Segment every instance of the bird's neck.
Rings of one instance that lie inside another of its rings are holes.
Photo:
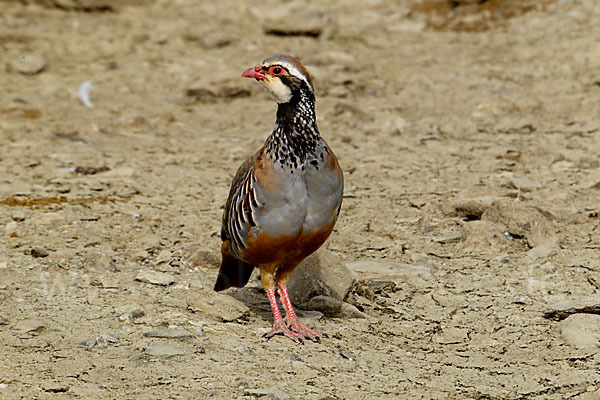
[[[313,154],[320,142],[320,136],[316,122],[315,105],[314,96],[310,93],[301,92],[300,94],[293,96],[289,102],[278,104],[276,123],[273,131],[267,140],[267,151],[273,160],[279,161],[283,165],[287,165],[294,168],[298,168]]]

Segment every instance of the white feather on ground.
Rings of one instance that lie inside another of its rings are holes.
[[[91,108],[95,107],[94,106],[89,97],[90,91],[94,89],[94,87],[92,83],[92,81],[85,81],[79,85],[77,92],[77,96],[79,100],[83,103],[84,106]]]

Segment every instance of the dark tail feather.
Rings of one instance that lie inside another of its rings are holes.
[[[238,259],[228,254],[224,254],[219,273],[214,288],[215,291],[221,291],[231,287],[235,287],[240,288],[245,286],[249,280],[255,266]]]

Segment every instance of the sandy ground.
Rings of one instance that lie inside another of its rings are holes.
[[[54,1],[0,1],[0,399],[154,399],[220,398],[374,399],[416,398],[533,399],[600,399],[600,327],[597,295],[600,288],[600,8],[595,0],[454,2],[422,1],[256,2],[171,0],[143,1],[58,0]],[[241,71],[274,53],[292,53],[302,60],[314,76],[320,131],[337,154],[346,176],[345,202],[336,229],[326,246],[346,262],[365,261],[354,273],[358,283],[347,299],[370,318],[331,318],[304,312],[305,322],[330,334],[323,342],[298,345],[281,336],[268,341],[260,337],[272,324],[268,302],[258,281],[218,296],[210,291],[217,273],[220,216],[232,176],[240,162],[262,145],[274,122],[275,103],[252,81],[240,79]],[[93,84],[88,108],[77,97],[77,87],[88,80]],[[558,301],[570,301],[572,311],[543,317]]]

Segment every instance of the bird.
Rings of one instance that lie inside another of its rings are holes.
[[[311,77],[305,67],[293,56],[276,54],[265,59],[259,64],[244,71],[242,77],[254,79],[270,93],[277,103],[276,119],[273,129],[261,148],[241,165],[234,176],[224,209],[221,226],[221,250],[222,260],[214,291],[221,291],[231,287],[241,288],[247,284],[253,271],[257,267],[274,316],[273,328],[263,336],[268,339],[276,335],[283,335],[299,343],[307,339],[317,342],[326,335],[310,328],[298,320],[288,293],[287,286],[292,273],[302,260],[317,250],[329,237],[340,214],[344,183],[343,173],[336,156],[320,134],[316,120],[314,87]],[[285,313],[283,318],[276,300],[276,290]]]

